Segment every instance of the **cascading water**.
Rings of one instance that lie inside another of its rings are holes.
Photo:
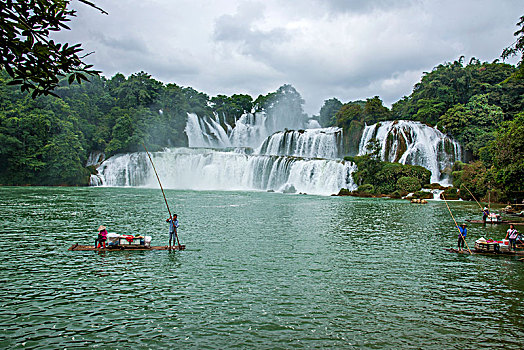
[[[87,161],[86,162],[86,167],[92,166],[97,167],[99,167],[101,163],[105,160],[105,154],[102,152],[91,152],[88,157]],[[97,174],[91,174],[89,180],[89,185],[92,186],[99,186],[103,184],[101,179],[99,175]]]
[[[216,114],[214,118],[206,117],[199,117],[194,114],[188,114],[187,124],[185,130],[188,137],[189,147],[225,148],[228,147],[246,147],[257,148],[268,137],[274,133],[285,129],[294,130],[304,129],[308,126],[316,126],[319,122],[293,117],[279,119],[272,115],[268,115],[263,112],[258,113],[245,113],[236,121],[234,128],[224,121],[221,122]]]
[[[419,165],[424,167],[431,171],[431,181],[440,183],[444,185],[449,185],[450,179],[449,175],[451,167],[454,162],[462,159],[462,151],[460,145],[455,141],[436,129],[423,124],[419,122],[399,120],[401,121],[388,121],[368,126],[365,127],[360,143],[359,150],[359,156],[370,152],[367,148],[370,140],[375,139],[378,141],[381,147],[381,157],[382,161],[397,162],[404,164]]]
[[[351,175],[357,168],[353,163],[342,160],[342,128],[326,128],[304,129],[308,125],[319,125],[313,120],[306,120],[295,117],[279,120],[264,113],[244,114],[233,127],[217,116],[213,118],[188,114],[186,129],[190,147],[168,149],[152,154],[163,184],[166,188],[204,190],[266,190],[326,195],[337,193],[342,187],[351,190],[356,188]],[[391,121],[366,127],[361,138],[359,155],[365,154],[371,138],[380,141],[383,160],[424,166],[432,172],[432,182],[448,183],[446,171],[455,161],[461,158],[460,145],[437,130],[417,122],[407,121]],[[104,186],[158,186],[144,152],[113,156],[101,164],[98,179]]]
[[[340,157],[340,145],[342,133],[342,129],[333,127],[331,128],[315,129],[311,129],[295,131],[288,131],[278,132],[267,138],[255,152],[256,154],[271,155],[285,155],[301,157],[335,159]]]
[[[249,155],[233,152],[228,152],[206,149],[175,148],[152,153],[153,160],[165,188],[180,189],[209,190],[267,190],[325,195],[336,193],[342,188],[356,189],[350,174],[355,170],[355,164],[339,160],[317,159],[306,159],[294,157],[282,156]],[[145,153],[132,153],[115,156],[103,163],[100,169],[103,184],[109,186],[157,186],[156,180],[147,161]]]

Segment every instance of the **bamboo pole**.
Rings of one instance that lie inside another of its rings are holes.
[[[142,143],[142,144],[151,163],[156,176],[162,192],[169,215],[170,219],[173,220],[169,206],[160,180],[154,164],[150,155],[144,143]],[[180,251],[181,249],[181,245],[177,234],[176,227],[175,230],[175,234],[176,242],[179,248]]]
[[[466,189],[471,195],[477,203],[483,212],[483,208],[482,207],[476,198],[468,188],[463,184],[461,185],[465,187],[463,188],[467,188]]]
[[[442,192],[442,196],[445,202],[451,216],[459,232],[459,236],[463,239],[467,249],[468,249],[469,253],[472,254],[471,250],[470,250],[468,245],[464,237],[461,232],[459,227],[451,211],[446,199],[445,198],[444,194]]]

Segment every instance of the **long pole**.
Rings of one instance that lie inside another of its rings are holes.
[[[143,146],[146,151],[146,152],[154,170],[156,176],[162,192],[169,215],[170,219],[173,220],[169,206],[160,180],[154,164],[150,155],[144,143],[142,143]],[[180,251],[181,245],[175,228],[175,237]]]
[[[476,198],[468,188],[463,184],[462,187],[463,185],[465,189],[466,187],[466,189],[471,195],[477,203],[481,209],[482,211],[483,209],[482,207]]]
[[[444,194],[442,194],[442,196],[445,202],[451,216],[459,232],[459,236],[463,239],[466,246],[470,254],[472,254],[471,250],[470,250],[468,245],[464,237],[461,232],[459,227],[451,211],[446,199],[445,198]]]

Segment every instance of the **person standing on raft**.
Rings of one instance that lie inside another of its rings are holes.
[[[106,227],[102,225],[100,225],[98,229],[99,233],[98,232],[98,237],[95,241],[95,248],[102,248],[102,245],[105,250],[106,246],[107,235],[108,233]]]
[[[169,227],[169,249],[172,249],[171,241],[173,240],[173,245],[176,245],[176,240],[177,228],[179,227],[179,223],[177,219],[177,214],[174,214],[173,216],[165,220],[170,224]]]
[[[513,224],[510,224],[510,228],[507,231],[507,233],[505,239],[509,239],[509,250],[513,250],[516,251],[516,242],[519,235],[518,231],[515,228]]]
[[[463,251],[465,245],[465,241],[467,233],[467,226],[466,224],[462,224],[462,226],[457,226],[460,232],[458,236],[458,249],[459,251]]]

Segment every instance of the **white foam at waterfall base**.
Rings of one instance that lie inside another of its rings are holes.
[[[375,124],[365,127],[359,146],[359,156],[368,153],[367,147],[371,139],[377,139],[381,146],[381,160],[390,162],[394,161],[397,156],[397,152],[399,148],[399,138],[402,137],[405,141],[406,149],[397,161],[403,164],[419,165],[424,167],[431,171],[431,182],[445,185],[450,185],[450,178],[444,171],[451,168],[454,162],[462,159],[462,151],[460,145],[455,141],[438,130],[421,123],[412,121],[398,120],[400,121],[388,121]],[[446,153],[446,142],[454,148],[451,153]],[[395,141],[388,150],[387,143],[392,139]]]
[[[289,157],[250,155],[206,149],[175,148],[151,154],[164,188],[202,190],[264,190],[283,191],[292,187],[298,192],[322,195],[330,195],[337,192],[342,188],[356,189],[350,174],[355,170],[355,164],[338,160],[325,160],[319,159],[311,160]],[[105,186],[136,186],[157,187],[158,185],[146,157],[145,153],[131,153],[112,157],[106,161],[100,169],[100,176]]]

